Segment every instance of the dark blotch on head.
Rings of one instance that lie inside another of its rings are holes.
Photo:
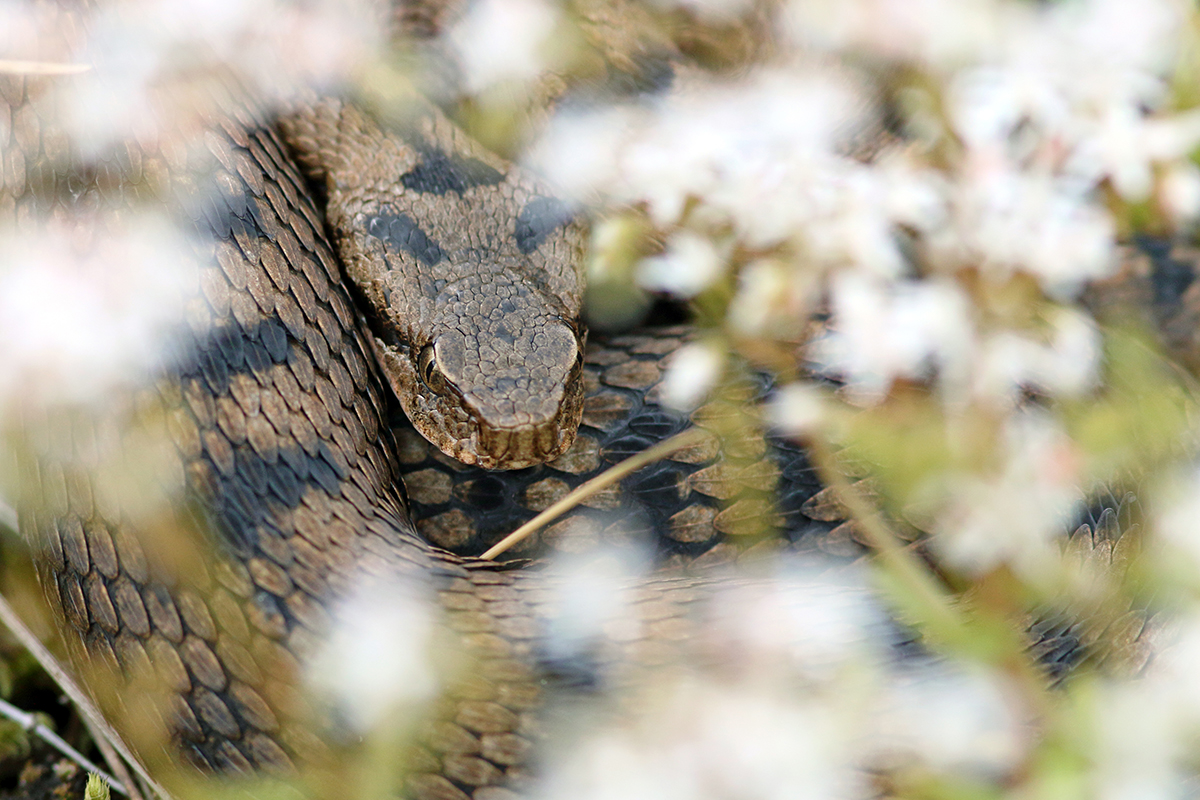
[[[527,254],[537,249],[554,230],[570,222],[574,216],[563,202],[555,198],[538,196],[529,201],[521,211],[516,222],[515,237],[520,251]]]
[[[366,227],[368,233],[382,240],[397,252],[406,252],[428,266],[438,263],[445,256],[437,243],[429,238],[412,218],[402,213],[398,214],[385,211],[370,219]]]
[[[452,191],[462,195],[468,188],[498,184],[504,180],[503,174],[477,159],[451,156],[436,150],[424,151],[422,162],[412,170],[401,177],[401,183],[407,189],[423,193],[442,195]]]

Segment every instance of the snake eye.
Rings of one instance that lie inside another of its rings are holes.
[[[432,345],[427,345],[421,351],[418,357],[418,370],[424,383],[431,388],[435,388],[435,384],[440,376],[434,355],[434,349]]]

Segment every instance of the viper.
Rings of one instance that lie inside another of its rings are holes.
[[[580,315],[582,231],[574,216],[543,184],[474,144],[427,103],[388,128],[340,99],[304,99],[278,119],[237,88],[200,107],[200,124],[86,153],[63,132],[66,78],[8,74],[0,79],[1,225],[43,236],[65,224],[73,246],[84,251],[147,204],[165,208],[193,249],[168,353],[154,378],[95,403],[51,406],[26,415],[21,526],[35,553],[40,579],[80,671],[103,666],[155,702],[121,701],[111,707],[147,760],[162,756],[158,733],[168,733],[173,752],[208,770],[285,772],[327,765],[356,731],[352,706],[323,705],[300,690],[343,610],[411,603],[432,632],[428,658],[445,669],[398,707],[417,720],[404,752],[403,789],[413,797],[494,800],[529,790],[540,752],[570,724],[551,712],[562,700],[581,703],[603,691],[634,704],[641,691],[679,670],[728,669],[743,634],[728,622],[731,598],[776,598],[780,583],[762,575],[718,581],[657,572],[605,585],[604,613],[580,604],[574,584],[552,570],[515,569],[444,550],[471,537],[445,504],[471,494],[502,498],[505,489],[474,472],[469,486],[439,478],[451,458],[483,467],[534,468],[543,477],[520,496],[528,507],[651,437],[676,432],[690,421],[646,399],[658,376],[657,361],[685,332],[612,340],[588,353]],[[715,434],[629,487],[652,500],[640,524],[667,530],[681,555],[754,518],[781,513],[831,531],[838,519],[796,448],[760,438],[719,464],[720,439]],[[420,535],[400,477],[405,466],[421,467],[409,483],[415,504],[437,509]],[[421,438],[389,428],[393,390]],[[752,486],[768,496],[787,486],[779,513],[760,497],[722,507]],[[765,387],[751,378],[734,406],[760,397]],[[841,556],[861,552],[842,527]],[[60,15],[64,30],[78,30],[73,9]],[[727,406],[706,419],[721,431]]]
[[[130,712],[129,694],[111,710],[130,736],[166,733],[182,756],[206,769],[288,771],[325,763],[352,726],[346,709],[316,707],[299,690],[343,603],[370,589],[429,608],[450,664],[414,717],[423,721],[406,757],[405,791],[418,798],[501,797],[527,786],[535,752],[547,733],[546,694],[638,685],[635,675],[683,657],[689,629],[706,614],[704,584],[676,577],[648,577],[616,592],[612,619],[579,618],[565,585],[543,571],[522,571],[455,555],[427,542],[414,528],[399,474],[403,459],[387,425],[390,385],[418,431],[446,454],[481,466],[517,468],[556,458],[577,441],[582,449],[559,465],[585,462],[594,439],[575,437],[580,418],[596,420],[601,404],[585,404],[579,222],[541,183],[474,145],[428,104],[389,131],[340,100],[305,101],[279,123],[236,88],[216,92],[217,102],[200,104],[198,129],[163,129],[153,141],[118,141],[98,154],[86,152],[63,131],[71,77],[11,74],[1,77],[4,161],[0,222],[8,228],[47,238],[59,224],[84,251],[145,208],[164,209],[192,242],[179,313],[158,377],[93,404],[50,405],[26,415],[21,522],[76,666],[91,675],[99,665],[157,701]],[[77,10],[50,9],[52,31],[81,32]],[[49,59],[73,63],[86,52],[76,40]],[[715,500],[689,526],[715,531]],[[136,741],[146,759],[163,753],[157,737]],[[703,447],[683,461],[712,462]],[[312,185],[332,209],[323,216]]]

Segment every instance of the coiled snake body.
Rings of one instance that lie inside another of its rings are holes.
[[[146,731],[168,732],[191,762],[224,771],[283,770],[323,761],[337,733],[297,690],[309,659],[332,630],[333,601],[367,585],[401,582],[409,596],[433,603],[453,667],[413,717],[423,721],[406,758],[406,790],[417,798],[501,798],[528,785],[532,755],[546,728],[539,714],[547,691],[625,685],[638,670],[679,660],[700,608],[703,586],[683,578],[657,577],[632,584],[620,597],[623,625],[588,623],[564,638],[549,635],[571,612],[551,578],[456,556],[426,543],[409,519],[376,358],[393,366],[398,389],[455,378],[459,394],[502,415],[530,418],[533,433],[497,435],[496,448],[515,452],[514,467],[551,457],[569,446],[583,405],[576,265],[529,287],[492,279],[501,306],[516,298],[540,321],[531,334],[506,329],[506,317],[489,316],[496,333],[539,355],[545,368],[526,383],[510,374],[518,364],[501,365],[498,380],[470,375],[469,351],[487,349],[445,316],[479,317],[480,278],[425,275],[444,318],[414,333],[409,320],[380,320],[369,330],[360,320],[306,184],[275,129],[243,103],[208,111],[202,136],[154,145],[122,143],[96,161],[80,156],[59,129],[57,78],[0,76],[4,180],[0,188],[0,224],[31,230],[54,218],[98,238],[112,200],[119,209],[165,192],[175,219],[195,233],[199,266],[183,303],[184,323],[164,377],[97,410],[51,408],[30,416],[22,515],[48,596],[73,634],[65,637],[78,665],[105,664],[147,690],[123,695],[115,710],[149,759],[161,751]],[[428,148],[404,173],[423,201],[462,198],[476,187],[502,187],[516,247],[492,260],[504,262],[542,247],[577,250],[570,221],[545,195],[505,176],[497,163]],[[451,249],[414,222],[415,213],[360,198],[358,245],[436,266]],[[362,292],[386,300],[412,288],[369,276]],[[496,392],[507,387],[549,407],[505,406]],[[338,170],[307,164],[334,196],[339,190]],[[324,106],[309,121],[295,136],[300,141],[331,119]],[[418,424],[445,413],[433,399],[411,412]],[[486,263],[469,231],[458,249]],[[471,433],[458,433],[444,448],[460,456]]]
[[[617,341],[585,362],[579,312],[578,229],[548,193],[481,150],[447,148],[458,135],[436,114],[420,117],[408,135],[377,147],[359,140],[366,122],[333,100],[312,105],[284,123],[308,173],[336,203],[329,220],[358,288],[347,289],[322,216],[276,127],[241,100],[204,109],[202,126],[179,139],[117,144],[97,158],[81,156],[61,129],[61,78],[0,76],[0,227],[38,232],[47,220],[66,224],[83,250],[141,203],[166,203],[176,223],[193,234],[198,266],[186,289],[175,347],[162,376],[96,408],[54,407],[31,412],[26,426],[22,524],[36,552],[43,587],[71,633],[64,638],[78,665],[105,664],[146,692],[125,692],[112,708],[148,760],[161,756],[164,731],[192,763],[223,771],[278,770],[326,764],[347,730],[300,691],[309,663],[332,633],[337,602],[367,590],[367,605],[398,597],[432,615],[430,659],[445,667],[434,684],[404,708],[414,726],[403,760],[406,792],[422,800],[498,800],[529,789],[538,752],[559,724],[546,710],[552,697],[635,690],[652,676],[736,660],[740,633],[714,592],[771,593],[769,579],[712,582],[659,574],[604,587],[606,613],[593,614],[554,575],[456,556],[417,533],[401,483],[402,466],[416,469],[410,492],[429,517],[422,531],[439,545],[469,550],[496,530],[468,529],[458,501],[482,493],[508,514],[510,497],[487,478],[445,479],[442,460],[419,440],[393,440],[383,371],[418,428],[446,452],[484,466],[528,466],[567,451],[583,418],[578,445],[523,492],[521,514],[652,436],[674,433],[687,422],[646,401],[667,338]],[[828,534],[839,517],[795,451],[764,467],[762,438],[757,449],[713,465],[717,446],[699,445],[639,479],[631,491],[652,499],[639,524],[669,530],[676,552],[689,555],[720,532],[761,517],[794,530],[801,513]],[[500,268],[551,252],[569,267],[542,270],[527,284]],[[373,259],[411,262],[417,277],[397,278],[374,270]],[[860,552],[843,526],[824,545],[843,557]],[[400,312],[362,319],[350,292]],[[768,495],[719,507],[749,485]],[[414,293],[432,315],[406,318]],[[480,321],[491,338],[463,326]],[[594,511],[621,505],[610,495]],[[624,435],[612,420],[632,418]]]

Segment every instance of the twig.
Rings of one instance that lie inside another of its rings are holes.
[[[74,761],[88,771],[99,775],[106,780],[112,789],[123,795],[130,796],[125,786],[84,756],[46,726],[40,723],[34,715],[24,711],[0,698],[0,714],[18,723],[23,729],[40,737],[61,753]]]
[[[705,433],[702,429],[692,427],[679,433],[642,452],[628,458],[581,485],[515,530],[485,552],[481,557],[485,559],[493,559],[523,540],[540,528],[581,503],[585,500],[630,474],[675,452],[700,442]]]

